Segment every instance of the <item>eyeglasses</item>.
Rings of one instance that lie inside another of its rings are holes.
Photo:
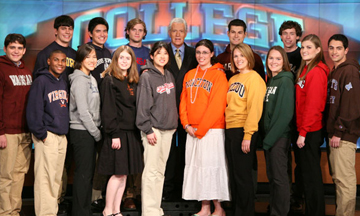
[[[204,52],[196,51],[196,55],[202,55],[200,54],[205,55],[209,55],[210,53],[211,52],[202,51]]]

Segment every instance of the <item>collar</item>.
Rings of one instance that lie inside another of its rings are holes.
[[[17,61],[19,62],[12,62],[14,63],[16,67],[20,67],[21,63],[22,65],[21,61]]]
[[[180,53],[181,56],[185,55],[184,54],[185,46],[184,43],[179,49]],[[176,48],[171,42],[171,46],[174,54],[175,56],[176,50],[177,49],[179,48]]]

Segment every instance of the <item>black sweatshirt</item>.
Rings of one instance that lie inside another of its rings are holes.
[[[128,79],[120,80],[110,75],[106,75],[103,79],[102,84],[100,88],[101,94],[102,107],[101,114],[102,123],[104,131],[112,138],[119,138],[121,130],[135,130],[136,128],[135,124],[136,114],[136,96],[137,84],[133,83],[129,83]]]

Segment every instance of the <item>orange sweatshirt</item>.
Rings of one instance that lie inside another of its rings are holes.
[[[226,96],[228,85],[225,73],[219,69],[223,70],[223,66],[218,63],[204,71],[199,66],[196,68],[191,70],[184,76],[183,89],[181,94],[179,111],[180,115],[180,119],[184,128],[188,124],[197,129],[195,133],[196,137],[200,139],[206,134],[209,129],[214,128],[225,128],[225,119],[224,114],[226,106]]]
[[[225,112],[226,118],[226,128],[244,128],[244,140],[251,140],[252,134],[258,130],[258,123],[261,117],[263,108],[263,103],[266,90],[266,85],[264,81],[257,72],[253,71],[253,70],[245,74],[238,74],[233,76],[229,81],[229,89],[227,95],[227,107]]]

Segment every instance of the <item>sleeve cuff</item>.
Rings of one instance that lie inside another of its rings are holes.
[[[252,135],[253,134],[245,133],[243,140],[250,140],[251,142]]]
[[[150,130],[149,130],[145,132],[147,136],[148,135],[154,133],[154,132],[151,127]]]
[[[307,132],[303,130],[300,130],[299,132],[299,136],[300,135],[304,137],[306,137]]]
[[[337,137],[343,138],[342,137],[343,132],[338,130],[335,130],[333,135]]]

